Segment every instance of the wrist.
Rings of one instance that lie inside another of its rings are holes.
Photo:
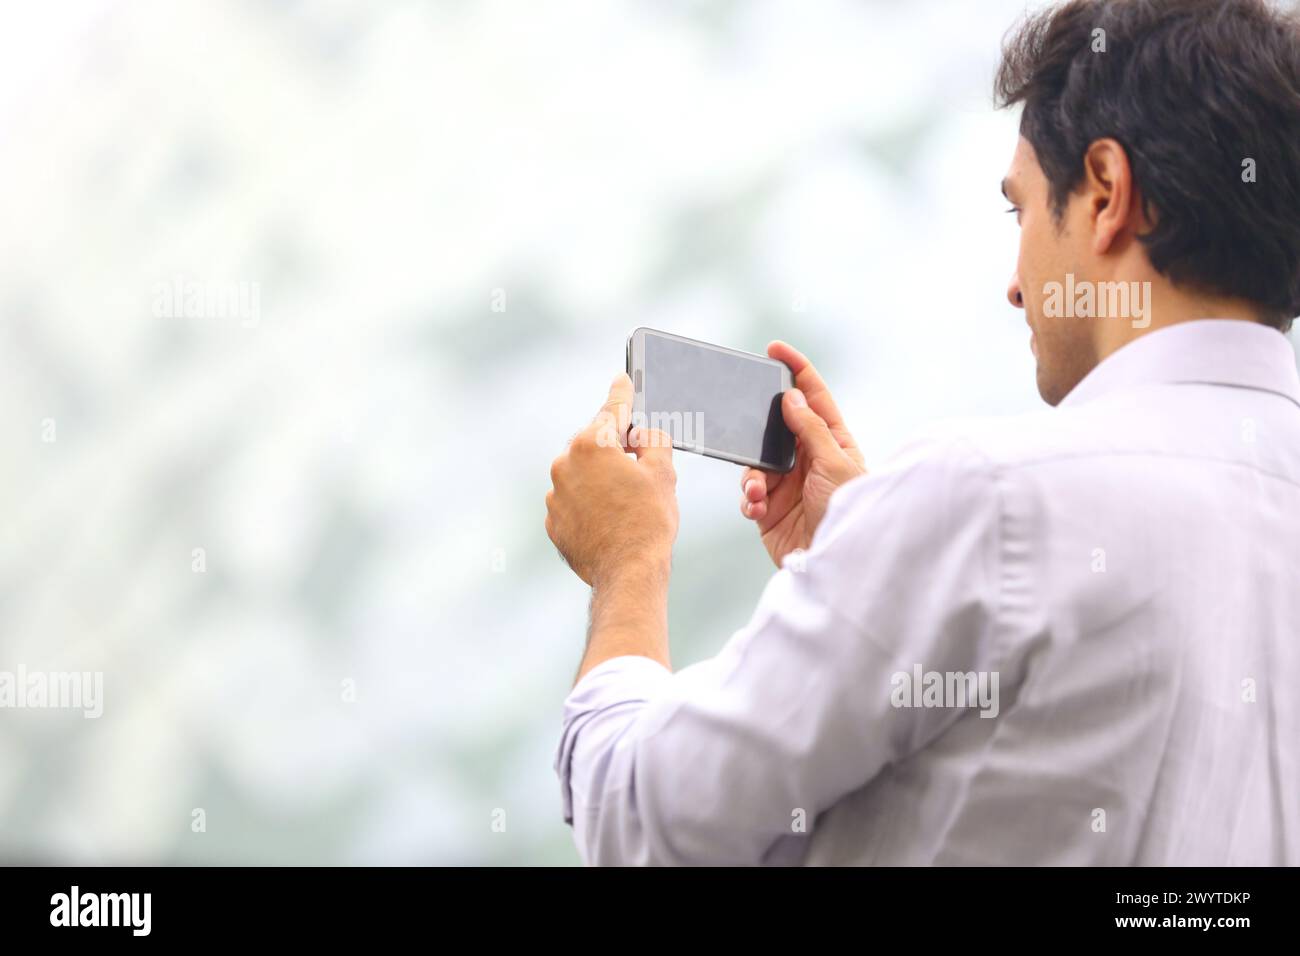
[[[671,550],[644,552],[618,557],[599,570],[593,577],[592,584],[593,590],[606,590],[614,587],[631,586],[640,589],[658,586],[667,587],[671,569]]]
[[[617,656],[634,655],[649,657],[671,669],[667,635],[667,612],[670,553],[648,554],[643,552],[611,564],[592,580],[591,623],[588,636],[588,644],[578,678],[603,661]]]

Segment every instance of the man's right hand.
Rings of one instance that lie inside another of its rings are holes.
[[[866,472],[863,456],[845,425],[826,384],[806,357],[785,342],[773,341],[766,350],[769,357],[785,362],[794,373],[794,387],[783,395],[782,412],[785,421],[797,438],[795,467],[785,475],[748,467],[742,475],[742,514],[757,523],[764,546],[779,568],[785,555],[796,549],[808,549],[815,531],[827,509],[832,492],[843,483]]]

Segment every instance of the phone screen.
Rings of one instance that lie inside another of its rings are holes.
[[[795,438],[786,426],[780,408],[782,392],[792,386],[789,368],[775,360],[646,329],[637,329],[629,343],[629,370],[640,389],[636,395],[634,423],[662,430],[672,436],[675,447],[739,463],[786,471],[793,465]]]

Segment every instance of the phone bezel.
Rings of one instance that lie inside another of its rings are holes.
[[[721,346],[654,328],[639,326],[632,330],[627,339],[626,354],[626,370],[634,385],[632,420],[645,420],[644,397],[645,373],[644,360],[644,335],[648,333],[697,346],[742,357],[776,367],[780,370],[782,392],[793,388],[793,373],[785,363],[767,356]],[[685,445],[674,439],[673,445],[675,449],[777,473],[787,473],[794,468],[796,453],[793,449],[788,462],[765,462],[751,459],[719,449]],[[636,387],[638,370],[641,374],[641,388]]]

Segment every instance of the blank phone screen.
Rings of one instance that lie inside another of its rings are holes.
[[[782,370],[778,366],[735,354],[646,332],[644,339],[644,406],[647,426],[667,432],[679,446],[696,451],[746,459],[784,468],[793,450],[795,440],[783,421],[780,409]]]

